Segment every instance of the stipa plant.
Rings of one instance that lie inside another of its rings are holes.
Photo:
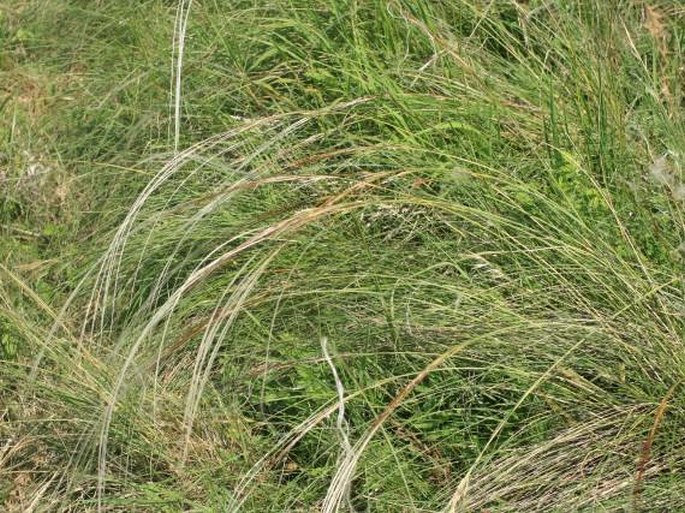
[[[157,399],[185,387],[186,403],[180,429],[181,475],[204,461],[196,453],[198,425],[224,412],[211,397],[225,392],[247,422],[262,426],[249,430],[259,446],[274,444],[236,489],[233,506],[260,507],[272,496],[275,507],[300,507],[326,497],[323,508],[333,512],[350,500],[355,503],[437,507],[444,489],[457,490],[448,503],[470,500],[490,505],[502,492],[504,504],[539,504],[541,508],[578,497],[578,491],[536,488],[543,494],[533,501],[525,492],[534,486],[525,479],[512,490],[503,471],[501,488],[479,493],[477,475],[493,475],[512,450],[545,452],[556,437],[579,436],[577,458],[582,460],[598,447],[581,443],[588,434],[578,427],[598,418],[593,434],[603,446],[609,438],[624,455],[648,439],[652,388],[665,398],[679,374],[669,375],[665,363],[677,359],[678,323],[666,305],[676,301],[673,279],[657,283],[639,259],[622,257],[632,248],[593,240],[594,231],[572,206],[538,193],[494,169],[459,170],[475,189],[457,187],[442,197],[413,183],[426,172],[375,163],[373,174],[364,169],[391,151],[401,163],[416,160],[420,148],[377,145],[328,168],[325,175],[299,164],[296,174],[277,175],[286,164],[271,159],[239,180],[233,176],[206,195],[192,194],[192,204],[167,205],[173,194],[161,194],[163,216],[141,215],[114,244],[94,289],[93,309],[102,334],[111,312],[126,312],[125,305],[138,304],[110,360],[122,362],[103,421],[99,445],[101,480],[111,471],[107,448],[117,441],[109,434],[130,388],[152,389],[149,408],[154,418]],[[340,406],[317,341],[328,336],[346,358],[340,366],[353,448],[340,460],[329,418]],[[260,488],[280,488],[278,481],[256,486],[256,477],[275,472],[288,474],[287,495],[261,495]],[[173,191],[202,170],[174,167]],[[511,191],[524,190],[536,207],[524,213]],[[612,478],[611,499],[632,486],[632,479]],[[125,266],[134,278],[154,276],[153,282],[114,282]],[[283,144],[291,155],[298,132],[283,130]],[[618,466],[608,453],[599,468],[629,468],[627,460]],[[314,142],[308,136],[298,150],[310,156]],[[118,240],[126,240],[128,254],[139,255],[127,262]],[[166,258],[149,259],[154,245]],[[216,240],[219,225],[232,237]],[[625,422],[637,424],[626,434],[620,432]],[[594,477],[582,482],[581,491],[597,482]],[[277,144],[267,131],[265,145]],[[305,128],[299,119],[286,127]],[[367,462],[366,452],[381,455]],[[197,187],[213,182],[204,176]]]
[[[204,98],[231,126],[169,157],[133,203],[106,250],[66,307],[84,318],[78,337],[66,326],[53,331],[33,372],[37,404],[79,421],[61,430],[63,472],[56,472],[36,489],[32,501],[66,511],[71,508],[260,511],[593,511],[682,506],[682,267],[682,202],[649,182],[649,167],[659,155],[648,132],[677,127],[666,103],[642,90],[661,69],[645,67],[644,54],[656,48],[638,10],[622,4],[621,17],[601,3],[532,6],[461,3],[446,6],[395,1],[386,5],[326,2],[283,11],[274,6],[232,11],[219,34],[213,34],[219,6],[196,7],[188,19],[184,69],[190,70],[193,30],[218,48],[210,68],[226,89]],[[192,72],[188,70],[185,108],[194,107]],[[646,126],[635,121],[648,110],[664,116]],[[668,148],[676,153],[683,140],[672,136]],[[597,38],[606,51],[587,45]]]

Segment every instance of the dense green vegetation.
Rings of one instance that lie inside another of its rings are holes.
[[[678,1],[274,0],[116,0],[0,0],[0,508],[4,511],[280,511],[458,512],[685,511],[685,174],[684,78],[685,10]]]

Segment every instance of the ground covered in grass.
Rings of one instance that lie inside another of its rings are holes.
[[[212,512],[216,511],[531,512],[685,510],[685,121],[685,10],[678,1],[272,0],[159,1],[0,0],[0,509],[7,511]]]

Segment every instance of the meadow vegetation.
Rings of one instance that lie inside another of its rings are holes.
[[[462,512],[685,511],[685,90],[685,8],[676,0],[532,0],[528,1],[432,0],[0,0],[0,510],[14,512],[170,512],[183,511]]]

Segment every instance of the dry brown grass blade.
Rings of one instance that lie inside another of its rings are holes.
[[[658,430],[662,422],[668,408],[669,403],[680,383],[679,381],[672,386],[661,400],[655,412],[654,421],[647,437],[643,443],[633,490],[633,502],[632,511],[636,512],[640,510],[640,502],[642,489],[642,485],[647,467],[651,458],[651,450]]]
[[[662,58],[665,58],[668,52],[666,42],[668,38],[668,32],[666,26],[663,21],[664,16],[665,15],[655,8],[645,3],[644,10],[644,19],[643,24],[652,37],[658,45],[659,51]]]
[[[455,345],[433,360],[412,379],[404,385],[380,414],[375,417],[368,430],[355,445],[349,455],[344,459],[332,481],[321,509],[323,512],[330,513],[337,511],[347,491],[358,462],[361,455],[375,434],[418,385],[422,383],[429,374],[441,366],[449,359],[470,345],[473,341],[467,341]]]

